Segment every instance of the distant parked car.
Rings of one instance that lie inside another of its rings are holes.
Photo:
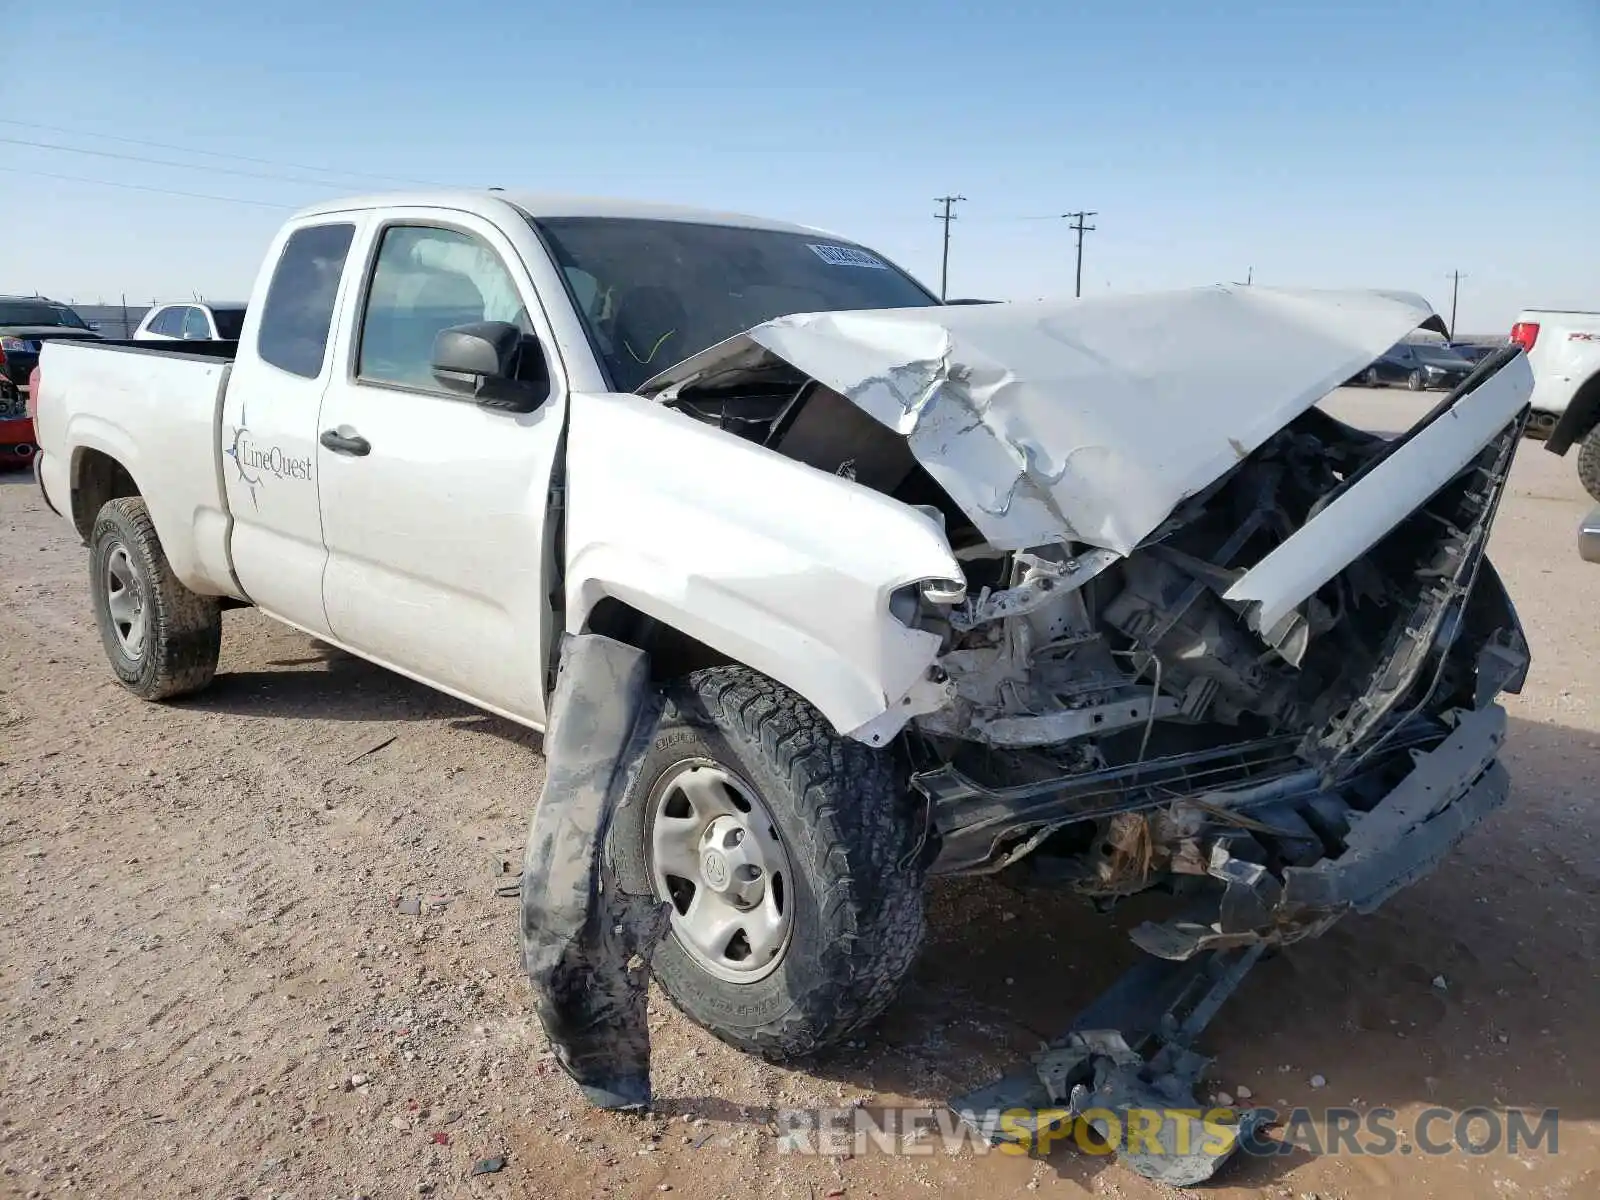
[[[209,340],[238,341],[247,307],[242,303],[209,303],[193,302],[158,306],[150,309],[133,334],[133,340]]]
[[[1472,371],[1474,364],[1442,344],[1400,342],[1367,367],[1357,378],[1368,387],[1403,382],[1410,390],[1419,391],[1429,388],[1453,388],[1463,382]]]
[[[98,336],[70,307],[41,297],[0,297],[0,466],[25,464],[31,461],[35,448],[33,425],[26,412],[26,392],[30,375],[37,362],[41,343],[49,340],[75,338],[94,339]]]

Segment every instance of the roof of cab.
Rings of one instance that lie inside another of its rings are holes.
[[[384,193],[348,197],[302,208],[293,219],[346,212],[395,207],[431,207],[489,215],[504,211],[499,206],[508,205],[533,218],[580,217],[675,221],[828,236],[822,229],[748,215],[699,208],[619,199],[573,196],[508,190],[444,189],[427,191]]]

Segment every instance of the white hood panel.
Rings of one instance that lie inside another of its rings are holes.
[[[1169,516],[1181,500],[1209,485],[1266,439],[1434,315],[1422,297],[1408,294],[1215,287],[1086,300],[804,314],[774,319],[687,360],[641,389],[653,392],[759,359],[764,349],[848,398],[871,416],[906,437],[915,456],[997,549],[1019,549],[1070,538],[1126,555]]]

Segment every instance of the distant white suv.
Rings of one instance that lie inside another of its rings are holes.
[[[1525,348],[1534,376],[1529,435],[1546,439],[1548,450],[1563,455],[1575,444],[1579,446],[1577,467],[1580,480],[1590,496],[1600,502],[1600,312],[1528,309],[1518,314],[1510,339]]]
[[[152,308],[141,321],[133,334],[133,340],[163,341],[172,340],[235,341],[239,339],[246,309],[243,303],[211,303],[194,302],[162,305]]]

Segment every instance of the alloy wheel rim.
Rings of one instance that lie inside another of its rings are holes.
[[[112,545],[106,558],[106,599],[113,632],[124,655],[135,662],[143,656],[148,631],[148,606],[145,588],[127,548],[119,542]]]

